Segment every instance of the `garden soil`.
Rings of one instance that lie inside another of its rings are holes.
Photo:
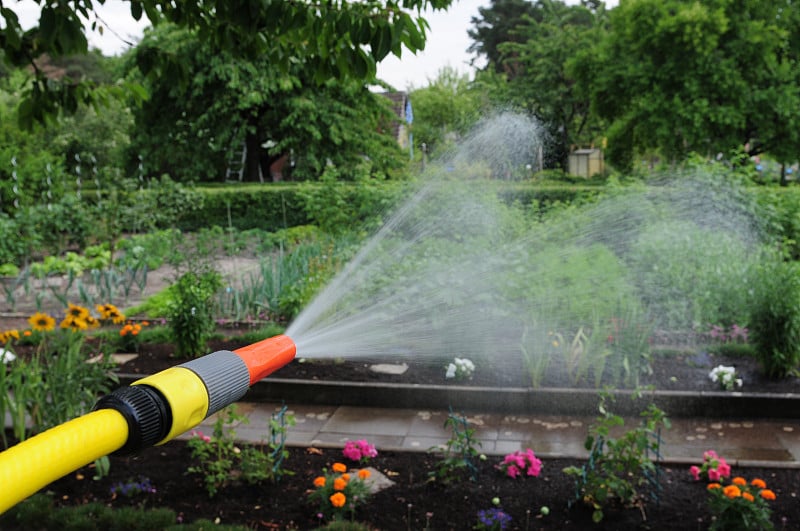
[[[354,519],[379,530],[470,530],[478,523],[478,510],[494,507],[492,500],[497,497],[500,506],[512,519],[506,530],[704,530],[711,524],[705,484],[692,479],[685,465],[664,466],[659,469],[660,492],[643,490],[647,502],[633,507],[609,507],[599,525],[592,524],[590,508],[576,497],[574,478],[563,473],[565,466],[583,466],[582,461],[545,460],[540,476],[511,479],[495,468],[499,457],[476,462],[474,477],[464,472],[458,481],[445,484],[430,478],[438,462],[436,456],[424,453],[380,452],[368,465],[392,481],[394,485],[371,496],[354,514]],[[311,448],[291,448],[284,466],[293,472],[276,482],[253,486],[233,483],[225,487],[213,498],[209,497],[197,475],[188,474],[186,469],[192,462],[189,449],[183,441],[173,441],[163,446],[151,448],[133,457],[112,457],[109,477],[93,480],[95,472],[91,467],[84,468],[44,488],[58,506],[79,505],[95,501],[115,507],[167,507],[176,512],[176,521],[187,523],[201,518],[224,524],[241,524],[252,529],[301,530],[315,529],[322,524],[317,508],[307,500],[315,478],[337,461],[360,466],[344,459],[340,450]],[[732,471],[748,478],[761,477],[778,495],[771,504],[776,530],[800,529],[800,475],[796,470],[747,468]],[[126,497],[111,494],[113,485],[148,478],[156,492]],[[16,529],[7,520],[3,528]]]

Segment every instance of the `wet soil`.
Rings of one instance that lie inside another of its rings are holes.
[[[478,523],[478,510],[493,508],[492,499],[499,498],[500,507],[512,518],[507,530],[706,530],[711,523],[705,484],[693,481],[685,465],[659,467],[661,491],[656,498],[638,507],[608,509],[600,525],[592,524],[590,507],[575,501],[575,479],[563,473],[564,466],[583,466],[581,461],[545,460],[540,477],[510,479],[495,468],[499,457],[476,462],[475,481],[466,474],[458,481],[446,484],[429,479],[438,461],[433,454],[380,452],[368,465],[393,480],[394,485],[374,495],[355,512],[355,520],[380,530],[470,530]],[[188,475],[186,469],[192,462],[189,448],[181,441],[173,441],[161,447],[151,448],[134,457],[112,457],[110,476],[98,481],[93,480],[94,471],[89,466],[55,482],[45,489],[58,506],[80,505],[93,500],[114,507],[135,506],[172,508],[179,522],[188,523],[203,518],[225,524],[240,524],[253,529],[300,530],[315,529],[322,524],[313,505],[307,499],[314,478],[337,461],[357,465],[344,459],[338,449],[292,448],[284,466],[295,473],[278,481],[255,486],[230,484],[210,499],[197,475]],[[796,499],[800,489],[800,475],[794,469],[733,469],[733,474],[763,478],[778,497],[770,504],[776,529],[800,529],[800,505]],[[148,478],[157,492],[126,497],[111,495],[112,485]],[[549,515],[542,515],[541,507],[549,509]],[[4,528],[15,529],[6,520]]]

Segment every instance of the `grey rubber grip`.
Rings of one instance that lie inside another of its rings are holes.
[[[209,407],[207,417],[243,397],[249,388],[250,380],[249,371],[244,361],[237,355],[231,351],[221,350],[190,361],[179,366],[193,371],[203,382],[207,388],[209,399]]]

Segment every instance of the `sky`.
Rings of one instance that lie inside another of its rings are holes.
[[[469,63],[474,56],[466,51],[471,43],[466,31],[472,27],[471,18],[478,16],[478,7],[491,5],[491,0],[455,0],[447,11],[426,11],[423,15],[430,25],[425,49],[415,55],[404,48],[401,59],[389,54],[378,66],[378,76],[398,90],[426,87],[431,80],[435,79],[442,68],[450,67],[463,74],[471,74],[473,70]],[[106,28],[101,36],[98,32],[90,32],[88,36],[90,45],[98,48],[107,56],[119,55],[141,38],[143,28],[147,25],[145,17],[140,21],[135,21],[130,14],[130,3],[118,0],[107,0],[104,5],[94,4],[100,20]],[[25,28],[36,23],[41,8],[31,0],[24,0],[12,5]],[[616,5],[618,1],[606,1],[608,7]],[[567,4],[578,3],[578,0],[568,0]]]

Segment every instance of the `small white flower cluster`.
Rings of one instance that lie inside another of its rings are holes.
[[[742,387],[743,382],[741,378],[736,378],[735,367],[720,365],[711,370],[709,377],[714,383],[719,383],[722,388],[726,390],[732,390],[736,387]]]
[[[449,379],[454,378],[459,380],[471,377],[475,370],[475,366],[473,362],[466,358],[460,358],[456,357],[452,363],[447,366],[445,377]]]
[[[0,360],[3,364],[7,364],[15,360],[16,358],[15,354],[11,351],[0,348]]]

